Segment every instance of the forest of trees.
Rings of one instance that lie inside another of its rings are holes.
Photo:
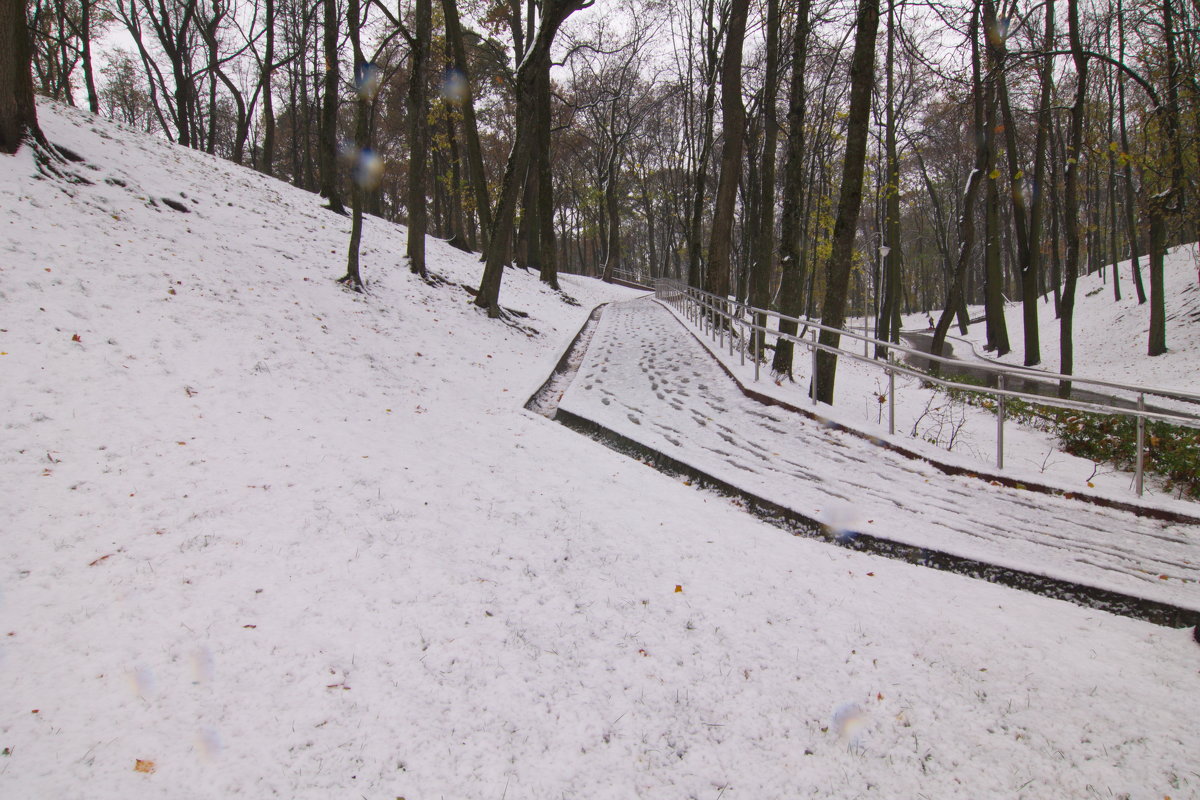
[[[505,267],[533,269],[555,287],[558,273],[676,278],[718,294],[837,326],[869,309],[881,339],[896,341],[901,314],[946,309],[935,322],[938,343],[972,303],[985,306],[988,348],[1070,373],[1076,279],[1132,256],[1132,282],[1106,273],[1114,298],[1133,293],[1146,307],[1150,356],[1167,349],[1162,270],[1165,248],[1200,239],[1200,0],[959,0],[951,2],[856,0],[397,0],[0,0],[6,27],[25,10],[28,49],[6,42],[0,65],[0,147],[10,152],[21,126],[37,134],[20,85],[183,145],[219,155],[323,196],[331,210],[354,218],[343,283],[362,288],[357,256],[364,213],[410,224],[408,264],[425,275],[424,232],[483,255],[477,304],[496,316]],[[1044,353],[1037,338],[1038,318],[1058,316],[1064,335],[1060,353]],[[1002,308],[1020,302],[1023,329],[1007,331]],[[774,352],[774,369],[790,373],[790,349]],[[819,385],[832,394],[832,373]]]

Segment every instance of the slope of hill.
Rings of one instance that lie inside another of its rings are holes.
[[[1078,279],[1074,317],[1074,372],[1082,376],[1196,393],[1200,387],[1200,245],[1194,243],[1169,250],[1163,267],[1168,353],[1152,358],[1146,355],[1150,305],[1138,305],[1130,260],[1123,260],[1115,266],[1122,299],[1115,301],[1113,265]],[[1039,304],[1039,332],[1043,369],[1059,371],[1060,329],[1049,294]],[[1006,303],[1005,315],[1012,351],[1000,360],[1022,365],[1024,357],[1022,310],[1020,302]],[[987,339],[983,322],[972,325],[967,339],[981,352]],[[1147,261],[1144,255],[1139,261],[1146,292],[1150,293]]]
[[[424,284],[401,264],[404,230],[369,219],[364,250],[365,297],[338,289],[348,222],[319,208],[319,198],[212,158],[125,131],[75,110],[41,104],[44,130],[86,160],[72,167],[90,184],[39,177],[28,151],[0,160],[4,237],[0,251],[0,511],[4,544],[0,567],[0,796],[9,797],[741,797],[1190,795],[1200,790],[1193,764],[1200,740],[1188,701],[1200,687],[1191,632],[1172,631],[958,577],[799,540],[747,518],[732,505],[629,461],[522,408],[594,304],[633,293],[579,278],[563,281],[576,306],[519,270],[507,273],[502,303],[529,316],[487,321],[460,286],[478,280],[478,263],[436,241],[429,246],[439,285]]]

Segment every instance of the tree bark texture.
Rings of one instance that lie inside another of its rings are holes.
[[[810,0],[799,0],[792,44],[792,67],[787,118],[788,130],[781,218],[779,311],[786,316],[797,317],[802,313],[806,247],[801,238],[804,217],[806,184],[804,180],[805,134],[807,99],[805,80],[810,24]],[[776,343],[771,369],[777,374],[791,376],[794,346],[791,341],[780,338]],[[780,332],[793,336],[797,333],[798,323],[782,320],[780,324]]]
[[[337,122],[339,99],[338,17],[337,0],[322,0],[324,15],[323,39],[324,63],[323,99],[318,150],[321,188],[320,194],[327,199],[329,209],[339,214],[345,214],[338,185],[337,142]]]
[[[406,105],[409,126],[410,162],[409,169],[407,255],[411,272],[427,278],[425,250],[425,238],[428,225],[427,192],[427,180],[429,149],[429,111],[428,78],[432,21],[432,0],[416,0],[414,7],[414,33],[411,42],[411,73]]]
[[[868,135],[876,36],[879,22],[879,0],[860,0],[857,13],[855,41],[850,70],[850,101],[841,187],[833,233],[832,250],[827,265],[827,284],[821,317],[823,325],[838,329],[844,324],[847,296],[858,215],[861,207],[864,166]],[[833,403],[837,360],[834,354],[820,350],[817,361],[816,396],[820,402]],[[840,344],[840,334],[823,330],[819,339],[822,345],[835,348]]]
[[[713,218],[708,251],[709,255],[705,289],[723,299],[729,296],[734,208],[736,199],[744,138],[745,112],[741,94],[741,74],[743,45],[747,21],[749,0],[731,0],[730,14],[721,72],[721,95],[723,130],[723,143],[717,192],[715,196]]]
[[[40,140],[42,135],[38,125],[31,69],[32,54],[23,0],[0,0],[0,152],[11,154],[16,152],[28,136]]]

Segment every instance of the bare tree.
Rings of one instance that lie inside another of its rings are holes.
[[[801,241],[801,232],[805,227],[802,221],[807,188],[804,179],[805,141],[807,98],[805,83],[810,33],[811,0],[799,0],[792,42],[792,67],[787,124],[787,138],[780,241],[781,280],[779,295],[779,309],[785,316],[798,317],[803,309],[804,259],[807,249]],[[778,374],[791,376],[793,345],[791,341],[778,338],[771,368]],[[780,332],[794,336],[798,329],[797,323],[785,320],[780,322]]]
[[[553,43],[559,28],[569,15],[589,5],[591,0],[544,0],[536,33],[517,69],[515,87],[517,101],[516,118],[516,136],[508,159],[485,261],[485,268],[475,300],[476,305],[487,310],[489,317],[500,317],[499,295],[504,265],[508,252],[518,197],[525,181],[533,149],[535,132],[532,128],[536,118],[539,77],[547,68]]]
[[[721,71],[721,93],[723,140],[718,187],[714,203],[713,218],[708,250],[709,256],[705,284],[705,289],[723,299],[730,295],[730,258],[734,212],[744,138],[745,112],[741,94],[742,53],[748,14],[748,0],[730,0],[730,12]]]
[[[879,0],[860,0],[855,25],[855,41],[850,68],[850,100],[840,194],[833,233],[832,250],[827,263],[827,285],[821,316],[823,325],[838,329],[844,324],[847,293],[857,221],[861,205],[865,155],[868,135],[875,52],[875,41],[879,19]],[[819,401],[833,403],[837,356],[821,350],[818,355],[815,394]],[[826,330],[820,334],[820,343],[827,347],[838,347],[840,334]]]

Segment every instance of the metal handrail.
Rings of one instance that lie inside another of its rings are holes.
[[[730,356],[734,351],[733,324],[741,328],[741,360],[745,364],[747,335],[753,331],[764,335],[754,337],[755,380],[759,380],[760,348],[763,337],[768,334],[807,347],[812,355],[813,371],[810,392],[814,406],[817,402],[816,352],[825,352],[883,369],[888,376],[889,432],[895,434],[894,387],[895,374],[900,374],[943,387],[994,396],[997,402],[997,468],[1003,469],[1005,400],[1009,398],[1025,400],[1038,404],[1076,410],[1136,417],[1138,429],[1136,487],[1138,496],[1143,495],[1144,439],[1145,420],[1151,419],[1200,429],[1200,417],[1145,409],[1145,395],[1151,395],[1200,402],[1200,395],[1055,373],[1023,367],[1019,368],[985,362],[969,362],[972,368],[978,367],[996,375],[997,386],[993,388],[949,380],[910,368],[896,362],[893,357],[896,351],[945,364],[962,364],[960,360],[937,356],[916,349],[830,326],[808,319],[792,317],[721,297],[668,278],[656,280],[656,297],[672,305],[682,315],[718,340],[718,347],[723,349],[725,326],[715,323],[718,317],[729,321],[729,340]],[[1138,409],[1129,409],[1107,404],[1041,395],[1005,388],[1005,378],[1027,379],[1035,376],[1050,382],[1063,381],[1137,393]],[[884,362],[849,350],[819,343],[817,331],[824,331],[883,347],[889,355]],[[801,325],[812,331],[811,339],[770,329],[755,322],[757,314]]]

